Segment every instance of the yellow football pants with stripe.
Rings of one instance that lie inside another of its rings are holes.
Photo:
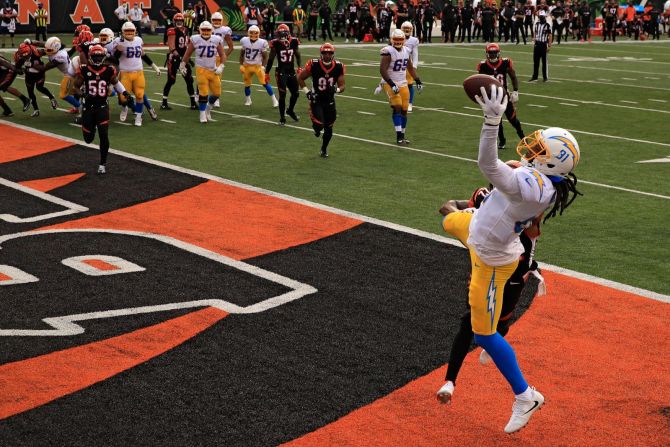
[[[214,70],[210,70],[202,67],[196,67],[196,80],[198,87],[198,92],[200,96],[211,96],[221,97],[221,80]]]
[[[146,83],[143,71],[125,72],[121,70],[119,80],[128,92],[132,92],[135,97],[135,101],[139,104],[143,102],[144,98]],[[121,96],[121,102],[126,102],[122,95]]]
[[[389,99],[389,104],[393,107],[401,107],[402,111],[407,111],[409,106],[409,88],[406,86],[399,87],[399,93],[394,93],[391,87],[386,83],[384,83],[384,89]]]
[[[60,93],[59,95],[60,99],[64,99],[66,97],[75,93],[74,88],[74,79],[69,76],[64,76],[60,84]]]
[[[258,80],[261,85],[265,85],[265,73],[264,69],[262,65],[253,65],[243,64],[241,67],[241,71],[243,75],[243,81],[245,87],[250,87],[252,84],[252,80],[254,73]]]
[[[518,261],[502,266],[490,266],[483,262],[471,247],[466,244],[469,236],[469,228],[473,213],[465,211],[449,213],[443,220],[443,229],[463,243],[469,250],[471,265],[471,274],[468,297],[471,310],[471,321],[473,332],[479,335],[491,335],[497,332],[497,325],[501,314],[505,285],[516,269]]]

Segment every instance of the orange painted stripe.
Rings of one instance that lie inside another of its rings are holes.
[[[209,181],[190,189],[162,198],[104,214],[67,222],[47,228],[96,228],[150,232],[169,236],[236,259],[244,259],[311,242],[346,230],[359,225],[361,221],[282,199],[213,181]]]
[[[38,191],[44,192],[48,192],[66,185],[75,181],[85,175],[85,173],[77,173],[68,175],[50,178],[42,179],[30,180],[28,181],[18,182],[22,185]]]
[[[0,272],[0,281],[8,281],[13,279],[13,278],[7,275]]]
[[[0,420],[37,407],[100,382],[149,360],[183,343],[227,316],[225,312],[215,308],[205,308],[161,323],[112,338],[0,366]]]
[[[0,143],[2,147],[0,151],[0,163],[5,163],[17,160],[32,157],[74,145],[64,140],[59,139],[43,135],[33,132],[17,128],[0,123]]]
[[[116,266],[104,261],[97,259],[88,259],[81,261],[84,263],[98,270],[105,271],[119,270],[119,267]]]
[[[440,368],[404,386],[390,394],[286,445],[291,447],[368,446],[380,447],[453,445],[510,446],[528,445],[547,446],[655,446],[668,445],[670,426],[662,410],[670,405],[670,363],[666,360],[670,347],[670,305],[562,275],[544,272],[550,296],[536,298],[532,306],[512,328],[508,337],[515,349],[526,379],[546,396],[546,405],[521,432],[510,436],[502,431],[511,413],[513,395],[508,385],[493,365],[483,366],[478,363],[478,350],[467,357],[457,384],[452,405],[443,406],[436,403],[435,394],[444,381],[445,368]],[[451,347],[445,346],[445,356]]]

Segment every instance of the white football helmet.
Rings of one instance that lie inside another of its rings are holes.
[[[391,35],[391,43],[393,47],[399,50],[403,47],[406,39],[405,37],[405,33],[400,29],[395,29]]]
[[[578,164],[580,157],[580,151],[578,143],[572,134],[564,129],[556,127],[536,131],[522,140],[517,147],[517,153],[522,157],[521,161],[526,163],[540,172],[548,176],[566,177]]]
[[[257,25],[253,25],[249,27],[248,32],[248,36],[252,41],[256,41],[260,36],[260,29]]]
[[[213,26],[218,28],[219,27],[223,26],[223,19],[224,21],[223,15],[219,12],[215,12],[211,17],[211,22]]]
[[[131,22],[125,22],[122,26],[122,34],[124,38],[124,39],[132,41],[135,38],[136,34],[136,29],[135,25]]]
[[[99,37],[101,45],[106,45],[114,39],[114,35],[113,31],[109,28],[103,28],[99,33]]]
[[[213,30],[212,24],[208,21],[203,21],[199,26],[199,32],[201,37],[205,39],[208,39],[212,36]]]
[[[45,43],[45,50],[48,56],[49,55],[55,55],[61,48],[61,42],[59,38],[54,36],[55,37],[50,37]]]
[[[406,21],[402,23],[401,28],[401,29],[404,33],[406,37],[407,38],[411,37],[413,32],[413,26],[411,22],[407,21]]]

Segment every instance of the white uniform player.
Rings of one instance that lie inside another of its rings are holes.
[[[233,49],[232,30],[229,26],[223,25],[223,16],[220,12],[216,12],[212,14],[211,21],[213,28],[213,35],[218,36],[221,40],[223,45],[225,43],[227,47],[226,56],[228,56],[232,53]],[[220,102],[218,98],[213,105],[214,108],[220,108]],[[217,57],[217,63],[220,63],[220,61]]]
[[[249,28],[248,35],[240,40],[242,48],[240,54],[240,70],[243,76],[245,92],[245,105],[249,106],[252,104],[251,99],[251,87],[253,75],[255,74],[260,84],[262,84],[272,99],[273,107],[278,107],[279,103],[269,82],[269,75],[265,73],[265,65],[267,62],[269,45],[265,39],[260,38],[260,31],[258,27],[254,25]]]
[[[59,95],[60,99],[64,99],[74,107],[71,111],[74,113],[80,107],[80,103],[74,96],[74,88],[75,68],[73,67],[67,51],[64,48],[59,50],[54,54],[47,54],[49,63],[60,71],[63,75],[60,85],[60,91]]]
[[[404,45],[410,50],[412,63],[415,69],[418,67],[419,57],[418,53],[419,53],[418,49],[420,41],[417,37],[412,36],[413,30],[413,25],[408,20],[401,25],[401,29],[405,34],[406,39]],[[414,93],[414,80],[411,75],[407,72],[407,78],[409,89],[410,97],[408,109],[408,113],[412,112]]]

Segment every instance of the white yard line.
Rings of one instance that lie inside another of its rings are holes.
[[[452,245],[461,246],[459,242],[453,239],[381,220],[324,205],[257,187],[192,170],[114,149],[109,152],[122,156],[191,175],[256,192],[297,203],[357,219],[388,228]],[[670,302],[670,296],[605,279],[547,264],[542,263],[541,267],[569,276],[620,290],[666,303]],[[77,144],[97,149],[96,145],[87,144],[82,141],[25,126],[11,122],[6,123],[11,126],[62,139]],[[306,130],[311,132],[313,130],[290,125],[286,127],[293,127]],[[274,125],[276,123],[266,120],[260,120]],[[186,108],[191,107],[186,105],[174,104]],[[410,150],[406,146],[401,149]],[[215,112],[225,114],[225,112]]]
[[[482,109],[480,108],[473,107],[467,106],[465,106],[462,108],[470,110],[479,111]],[[439,109],[443,110],[445,109],[441,108]]]
[[[176,124],[176,121],[169,120],[165,119],[159,119],[159,121],[160,121],[172,124]]]
[[[372,115],[372,116],[376,115],[375,113],[364,111],[357,111],[357,113],[367,115]]]
[[[638,102],[634,101],[625,100],[621,100],[619,101],[623,103],[634,104],[638,104]]]
[[[578,107],[578,104],[570,103],[560,102],[559,104],[567,106]]]
[[[664,103],[668,102],[665,100],[660,99],[656,99],[650,98],[649,101]]]
[[[635,81],[638,79],[633,78],[623,77],[620,79],[625,80],[631,81]]]
[[[131,124],[129,123],[118,121],[114,121],[114,123],[119,124],[125,126],[131,126]]]
[[[547,108],[549,106],[542,105],[532,104],[528,104],[529,108],[530,107]]]

